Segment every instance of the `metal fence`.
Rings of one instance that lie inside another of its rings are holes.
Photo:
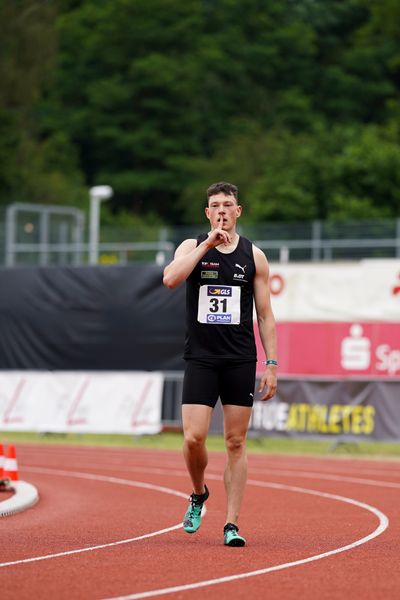
[[[241,223],[238,232],[254,241],[267,255],[271,262],[307,261],[358,260],[365,258],[400,258],[400,218],[397,219],[345,221],[316,221],[265,223],[255,225]],[[8,266],[47,265],[84,265],[89,263],[90,246],[88,229],[82,211],[68,207],[20,204],[0,209],[0,265]],[[204,222],[196,226],[167,227],[147,226],[136,227],[122,226],[103,226],[100,231],[99,254],[99,263],[123,265],[139,261],[165,263],[172,258],[174,250],[183,239],[194,237],[207,228]]]
[[[328,221],[313,221],[305,223],[277,223],[249,228],[250,238],[265,251],[271,260],[284,262],[291,261],[320,261],[343,260],[357,260],[365,258],[391,258],[400,257],[400,219],[374,221],[367,220],[334,222]]]
[[[84,213],[78,209],[64,206],[21,203],[15,203],[0,211],[0,264],[9,267],[38,265],[42,266],[81,265],[89,264],[91,259],[92,243],[86,226]],[[106,226],[101,229],[101,240],[98,246],[99,263],[104,265],[115,264],[125,265],[132,262],[153,261],[163,264],[172,258],[175,246],[168,238],[167,230],[159,227],[145,227],[135,228]]]

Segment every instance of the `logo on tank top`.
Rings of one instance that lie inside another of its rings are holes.
[[[218,324],[231,324],[232,320],[232,315],[230,314],[208,314],[207,317],[207,323]]]
[[[200,275],[201,279],[218,279],[218,274],[219,264],[218,262],[214,262],[202,261],[201,264],[201,273]]]
[[[218,279],[218,272],[216,271],[211,271],[205,270],[207,271],[201,271],[201,279]]]
[[[202,261],[201,264],[202,268],[218,269],[219,267],[219,262],[212,262]]]
[[[207,295],[210,296],[232,296],[232,288],[227,286],[223,287],[224,286],[208,286]]]
[[[246,269],[247,265],[243,265],[243,266],[237,263],[235,264],[235,268],[236,268],[242,272],[238,273],[234,273],[233,278],[235,280],[243,282],[247,282],[246,275]]]

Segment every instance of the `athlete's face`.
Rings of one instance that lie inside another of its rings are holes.
[[[209,219],[212,229],[221,228],[219,229],[230,230],[235,226],[236,222],[242,211],[242,207],[237,204],[236,198],[232,195],[227,195],[223,193],[220,193],[209,197],[208,205],[205,210],[207,218]]]

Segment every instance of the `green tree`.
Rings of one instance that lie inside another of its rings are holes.
[[[242,220],[258,223],[265,221],[394,217],[400,214],[400,152],[397,130],[392,127],[373,125],[340,125],[330,128],[321,123],[311,132],[292,132],[287,129],[271,129],[266,132],[254,125],[240,135],[233,136],[219,148],[211,159],[200,159],[194,163],[192,183],[184,190],[182,208],[187,222],[198,222],[202,208],[205,204],[205,190],[210,182],[224,179],[233,181],[238,184],[245,209]]]
[[[301,219],[398,215],[398,148],[400,120],[400,9],[397,0],[202,0],[59,0],[55,3],[22,0],[0,3],[0,16],[7,27],[0,42],[0,74],[3,83],[0,101],[0,203],[16,199],[69,203],[87,203],[87,186],[108,182],[116,192],[109,206],[114,211],[177,223],[198,221],[206,188],[213,180],[230,179],[238,183],[247,207],[243,219],[254,220]]]
[[[333,190],[331,207],[329,213],[330,218],[361,218],[394,217],[400,215],[400,149],[397,132],[391,128],[386,128],[372,125],[355,132],[334,162],[335,186]]]
[[[28,0],[21,0],[13,2],[1,1],[0,6],[0,18],[4,26],[0,40],[0,77],[2,81],[0,99],[0,203],[7,203],[18,200],[37,202],[70,202],[80,195],[82,178],[78,168],[74,150],[65,134],[61,132],[53,132],[50,137],[44,138],[41,126],[41,116],[37,110],[44,88],[51,80],[57,48],[57,39],[54,28],[56,12],[51,3]]]
[[[174,201],[182,186],[181,175],[174,167],[177,156],[194,155],[200,151],[198,144],[198,115],[189,109],[196,73],[191,61],[198,41],[198,3],[193,0],[183,3],[176,0],[148,0],[101,2],[89,0],[62,15],[58,21],[61,43],[57,90],[60,115],[68,134],[80,150],[81,162],[89,184],[106,182],[112,185],[116,193],[113,202],[121,207],[126,206],[138,212],[150,212],[156,209],[161,215],[174,215]]]
[[[58,21],[61,43],[57,91],[62,125],[80,150],[81,161],[89,183],[109,182],[116,190],[114,205],[130,207],[137,211],[155,211],[171,220],[180,218],[179,198],[192,173],[192,166],[200,157],[209,156],[231,135],[237,121],[251,116],[267,126],[277,118],[298,125],[311,120],[307,97],[301,88],[310,84],[310,63],[314,50],[313,32],[306,23],[294,18],[287,9],[291,2],[262,2],[254,0],[206,2],[171,0],[116,0],[112,2],[87,1],[63,13]]]

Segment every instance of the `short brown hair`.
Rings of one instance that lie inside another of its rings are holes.
[[[222,193],[226,195],[233,195],[237,201],[238,199],[238,187],[233,184],[226,182],[219,182],[211,185],[207,190],[207,200],[212,196],[217,194]]]

